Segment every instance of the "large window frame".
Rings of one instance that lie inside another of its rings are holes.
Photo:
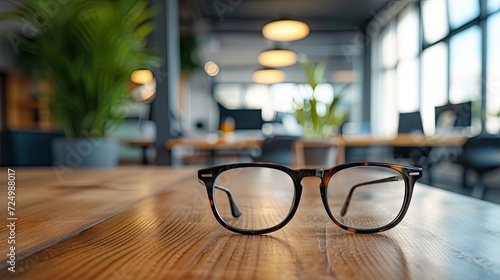
[[[384,73],[398,67],[399,61],[392,68],[384,66],[381,47],[383,47],[381,42],[384,33],[387,28],[391,28],[399,22],[401,16],[409,9],[417,9],[419,17],[420,31],[420,37],[418,59],[418,63],[419,67],[418,74],[419,87],[418,92],[419,100],[418,109],[422,114],[423,118],[429,118],[426,126],[424,119],[424,129],[426,134],[433,134],[435,130],[434,116],[423,116],[432,111],[432,115],[435,108],[423,108],[422,100],[423,96],[422,81],[422,54],[427,50],[437,45],[445,45],[447,54],[446,77],[446,103],[450,105],[453,98],[450,99],[451,57],[450,41],[477,26],[480,31],[479,37],[480,61],[480,88],[476,97],[470,96],[473,103],[472,113],[473,117],[473,129],[472,133],[477,133],[480,131],[486,131],[490,133],[500,133],[500,128],[488,128],[486,124],[489,120],[488,118],[494,118],[488,110],[487,106],[488,98],[492,98],[492,94],[487,92],[492,88],[490,84],[492,81],[487,77],[488,65],[488,36],[489,36],[487,23],[489,18],[493,15],[500,13],[500,8],[495,10],[488,9],[488,0],[477,0],[479,7],[479,14],[469,20],[458,26],[453,26],[450,21],[450,4],[448,0],[442,0],[446,2],[447,22],[447,31],[446,35],[431,42],[426,41],[425,36],[423,6],[426,4],[424,0],[419,0],[417,3],[411,2],[382,27],[377,39],[374,42],[376,54],[373,60],[375,73],[372,74],[375,81],[373,85],[373,92],[375,99],[383,94]],[[395,133],[393,121],[384,126],[375,125],[381,121],[380,113],[389,108],[378,107],[375,101],[372,105],[372,120],[376,134],[389,135]],[[398,108],[397,112],[404,112]],[[396,88],[398,82],[396,78]],[[428,122],[432,119],[432,123]]]

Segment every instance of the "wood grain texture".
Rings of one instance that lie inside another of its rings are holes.
[[[16,232],[19,239],[16,248],[18,257],[22,258],[47,247],[103,220],[123,210],[146,197],[162,191],[171,184],[180,183],[193,172],[171,169],[167,170],[154,168],[148,169],[136,168],[132,170],[128,168],[110,171],[102,170],[94,170],[74,171],[57,176],[53,169],[32,170],[16,168],[16,216],[18,220],[16,224]],[[1,182],[0,199],[3,205],[7,205],[7,191],[6,180],[8,176],[4,175]],[[1,227],[0,244],[7,244],[7,228]],[[0,268],[6,267],[7,254],[0,254]],[[7,221],[7,212],[2,208],[0,220]],[[3,168],[1,174],[8,174]]]
[[[24,211],[20,222],[25,221],[21,243],[29,243],[39,235],[38,243],[46,239],[46,248],[26,250],[15,275],[2,268],[0,279],[226,279],[500,279],[500,206],[420,185],[416,186],[412,204],[404,221],[392,230],[379,234],[363,235],[346,232],[335,226],[328,217],[321,202],[316,180],[307,181],[298,211],[292,221],[282,229],[271,234],[256,236],[245,236],[231,233],[218,224],[211,213],[204,187],[197,183],[194,169],[143,168],[110,171],[92,176],[88,173],[75,172],[72,182],[75,189],[76,178],[80,178],[80,190],[68,189],[48,176],[38,182],[30,171],[17,171],[25,174],[24,188],[19,195]],[[84,210],[86,205],[98,207],[99,211]],[[97,218],[97,212],[108,212],[102,219]],[[64,223],[68,221],[75,224],[71,229]],[[55,200],[44,201],[57,194]],[[42,178],[43,172],[33,171]],[[59,210],[60,205],[65,205],[65,211]],[[0,242],[2,250],[5,243],[3,238]],[[101,202],[115,206],[100,206]],[[43,226],[51,226],[41,233]]]

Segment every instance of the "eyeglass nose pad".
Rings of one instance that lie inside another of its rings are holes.
[[[322,179],[317,177],[304,177],[300,182],[303,187],[316,187],[321,186],[322,183]]]

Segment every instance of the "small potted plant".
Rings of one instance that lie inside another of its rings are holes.
[[[118,141],[109,137],[110,133],[126,117],[120,108],[127,99],[131,73],[135,70],[159,66],[160,57],[147,47],[147,38],[154,27],[149,21],[154,14],[154,10],[148,6],[148,0],[119,0],[111,1],[77,0],[67,1],[59,6],[48,8],[44,1],[36,0],[24,0],[16,3],[18,9],[2,17],[21,21],[34,32],[23,37],[17,36],[18,56],[22,66],[48,83],[50,89],[44,96],[55,121],[65,134],[66,138],[57,140],[53,145],[54,164],[75,167],[107,167],[117,165]]]
[[[315,94],[317,86],[323,81],[324,73],[328,64],[328,58],[321,60],[315,67],[304,54],[299,54],[299,60],[307,76],[307,84],[305,85],[311,94],[309,98],[298,100],[294,100],[296,109],[295,115],[298,121],[302,126],[304,130],[304,137],[307,138],[319,139],[331,136],[334,129],[339,127],[346,119],[348,115],[348,111],[339,107],[339,103],[342,99],[345,93],[344,88],[337,93],[335,93],[333,100],[329,103],[323,103],[317,99]],[[318,109],[321,105],[326,109],[322,115]]]

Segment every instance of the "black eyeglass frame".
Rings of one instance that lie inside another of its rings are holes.
[[[207,192],[210,205],[213,213],[217,221],[228,230],[241,234],[252,235],[271,233],[284,227],[293,217],[298,208],[303,188],[301,181],[307,177],[317,177],[321,179],[319,188],[323,204],[328,215],[333,222],[341,228],[350,232],[367,234],[386,231],[394,227],[402,221],[409,207],[415,183],[418,179],[422,177],[423,172],[423,168],[397,164],[380,162],[356,162],[343,164],[327,169],[291,169],[285,166],[269,163],[244,163],[230,164],[211,167],[198,170],[198,180],[205,185]],[[215,181],[218,176],[225,171],[245,167],[259,167],[275,169],[284,172],[290,176],[294,184],[294,198],[289,212],[283,221],[276,225],[266,229],[254,230],[239,229],[230,225],[222,218],[217,209],[214,200]],[[402,207],[395,219],[385,226],[371,229],[360,229],[347,226],[339,222],[331,212],[328,203],[328,183],[334,174],[344,169],[362,166],[372,166],[389,168],[401,174],[405,184],[405,194]]]

